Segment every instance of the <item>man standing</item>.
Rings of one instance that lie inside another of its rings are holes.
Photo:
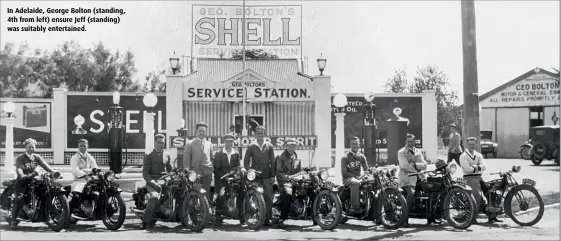
[[[281,188],[281,195],[280,199],[281,205],[279,224],[279,228],[285,228],[285,221],[288,217],[290,210],[292,195],[292,190],[291,179],[289,176],[293,175],[301,171],[301,161],[297,154],[295,150],[297,143],[294,139],[290,138],[285,141],[286,148],[284,152],[277,157],[276,164],[276,175],[278,183],[279,188]]]
[[[229,129],[229,133],[228,134],[233,136],[234,138],[234,140],[237,136],[237,134],[235,130],[235,126],[236,125],[232,124]]]
[[[464,172],[463,176],[467,183],[467,185],[471,187],[475,198],[476,203],[476,213],[478,213],[481,206],[482,198],[481,193],[482,191],[486,192],[488,190],[483,190],[484,185],[480,185],[485,183],[482,178],[482,174],[486,169],[483,156],[478,152],[476,151],[477,139],[474,137],[469,137],[467,140],[467,150],[461,154],[460,159],[460,165]],[[489,216],[489,222],[502,222],[502,221],[493,216]],[[474,223],[477,223],[476,219],[474,219]]]
[[[461,145],[461,136],[458,132],[457,126],[454,124],[450,124],[449,128],[451,133],[449,139],[448,159],[447,162],[449,163],[453,160],[455,160],[459,165],[460,159],[460,155],[462,154],[463,150],[462,146]]]
[[[165,136],[161,134],[157,134],[154,138],[154,150],[149,154],[144,157],[143,164],[143,176],[150,196],[145,209],[143,220],[141,228],[144,229],[152,229],[155,223],[152,218],[154,213],[159,207],[159,197],[162,190],[161,186],[157,182],[158,179],[166,173],[172,172],[171,162],[171,158],[168,152],[164,151],[165,143]]]
[[[244,157],[244,167],[247,169],[254,169],[261,172],[263,185],[264,196],[266,207],[266,220],[264,226],[270,226],[270,221],[272,217],[273,186],[275,174],[275,160],[274,149],[271,143],[264,141],[265,130],[265,126],[258,126],[256,129],[256,142],[251,143],[248,147]]]
[[[222,220],[221,216],[225,207],[224,206],[225,198],[224,193],[225,194],[222,190],[227,184],[227,180],[221,180],[220,178],[236,168],[240,168],[241,164],[241,155],[237,151],[233,149],[234,141],[234,136],[230,134],[226,134],[223,138],[225,145],[223,149],[215,153],[214,158],[214,167],[215,189],[218,194],[216,201],[216,224],[221,224]],[[236,209],[238,209],[240,225],[244,225],[244,221],[242,211],[243,198],[245,198],[242,191],[238,190],[237,205]]]
[[[406,137],[406,146],[398,151],[398,160],[400,169],[399,174],[399,183],[400,187],[406,191],[407,195],[407,204],[410,211],[413,205],[415,189],[417,181],[421,181],[425,179],[425,175],[420,175],[409,177],[408,174],[412,173],[416,173],[427,169],[427,164],[423,157],[422,153],[415,148],[415,136],[409,133]],[[429,219],[428,222],[429,224],[433,222],[438,223],[433,219]],[[404,225],[408,226],[408,217]]]
[[[350,212],[356,214],[361,213],[362,209],[360,206],[360,189],[359,191],[361,180],[356,179],[361,176],[361,171],[368,171],[368,166],[366,158],[363,154],[358,152],[359,151],[360,141],[358,137],[355,136],[350,139],[351,149],[342,159],[341,162],[342,177],[343,179],[343,184],[350,189],[351,202],[352,206]]]
[[[201,180],[202,188],[206,191],[205,194],[210,203],[211,200],[210,197],[210,187],[212,180],[212,176],[214,169],[213,167],[212,144],[211,142],[205,140],[208,126],[205,122],[199,122],[196,126],[196,138],[186,144],[184,154],[183,167],[195,172],[196,173],[201,176]]]
[[[88,174],[91,174],[92,170],[98,168],[96,161],[87,151],[88,147],[88,141],[85,139],[80,139],[78,142],[78,152],[71,158],[70,162],[73,176],[74,180],[71,186],[72,198],[69,204],[70,211],[72,216],[73,211],[77,206],[80,199],[80,194],[82,193],[85,186],[88,181]]]
[[[37,165],[41,166],[45,171],[52,173],[53,171],[47,163],[39,154],[35,154],[35,150],[37,142],[34,139],[30,138],[25,140],[24,144],[26,152],[18,156],[15,161],[16,172],[17,176],[14,188],[15,201],[12,210],[12,219],[10,225],[12,229],[16,229],[19,222],[17,219],[24,203],[23,197],[35,175]]]

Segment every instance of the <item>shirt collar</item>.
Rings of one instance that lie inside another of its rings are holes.
[[[204,142],[204,139],[201,139],[197,137],[196,140],[197,138],[200,142]]]
[[[237,151],[233,148],[232,148],[230,153],[227,152],[226,148],[223,148],[222,150],[225,154],[230,155],[235,154],[233,153],[237,153]]]
[[[82,153],[79,151],[77,152],[80,157],[83,158],[87,158],[87,157],[89,153],[87,151],[84,153]]]
[[[33,161],[34,154],[31,154],[31,155],[26,152],[25,153],[31,161],[32,159]]]
[[[154,151],[158,153],[162,153],[164,149],[163,149],[160,151],[159,151],[155,148],[154,147]]]

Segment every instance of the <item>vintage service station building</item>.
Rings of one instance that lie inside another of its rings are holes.
[[[529,128],[534,126],[549,125],[559,125],[560,103],[559,75],[540,68],[536,68],[527,72],[520,76],[480,96],[479,100],[481,108],[480,117],[480,131],[493,131],[492,140],[498,144],[498,157],[507,158],[515,158],[519,157],[518,152],[522,144],[529,139]]]

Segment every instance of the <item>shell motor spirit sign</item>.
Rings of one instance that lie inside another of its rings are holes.
[[[270,136],[268,137],[264,137],[265,141],[270,142],[274,147],[278,148],[282,148],[285,144],[285,140],[288,138],[294,138],[297,142],[297,146],[302,147],[313,147],[317,146],[317,136]],[[188,141],[192,141],[195,137],[191,136],[186,137],[174,136],[170,136],[170,147],[184,147]],[[243,136],[237,138],[234,142],[234,147],[246,147],[251,143],[255,142],[255,137]],[[224,142],[221,137],[211,136],[211,137],[204,138],[214,144],[214,147],[224,147]]]
[[[277,5],[245,6],[245,24],[243,23],[244,11],[243,6],[239,5],[192,5],[192,53],[193,57],[220,58],[232,58],[232,51],[242,51],[244,41],[247,49],[261,49],[280,58],[302,58],[302,7],[298,5]]]

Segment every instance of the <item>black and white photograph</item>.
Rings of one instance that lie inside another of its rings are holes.
[[[448,1],[330,0],[119,1],[28,1],[0,0],[0,240],[484,240],[560,240],[560,121],[560,1],[529,1],[452,0]]]

